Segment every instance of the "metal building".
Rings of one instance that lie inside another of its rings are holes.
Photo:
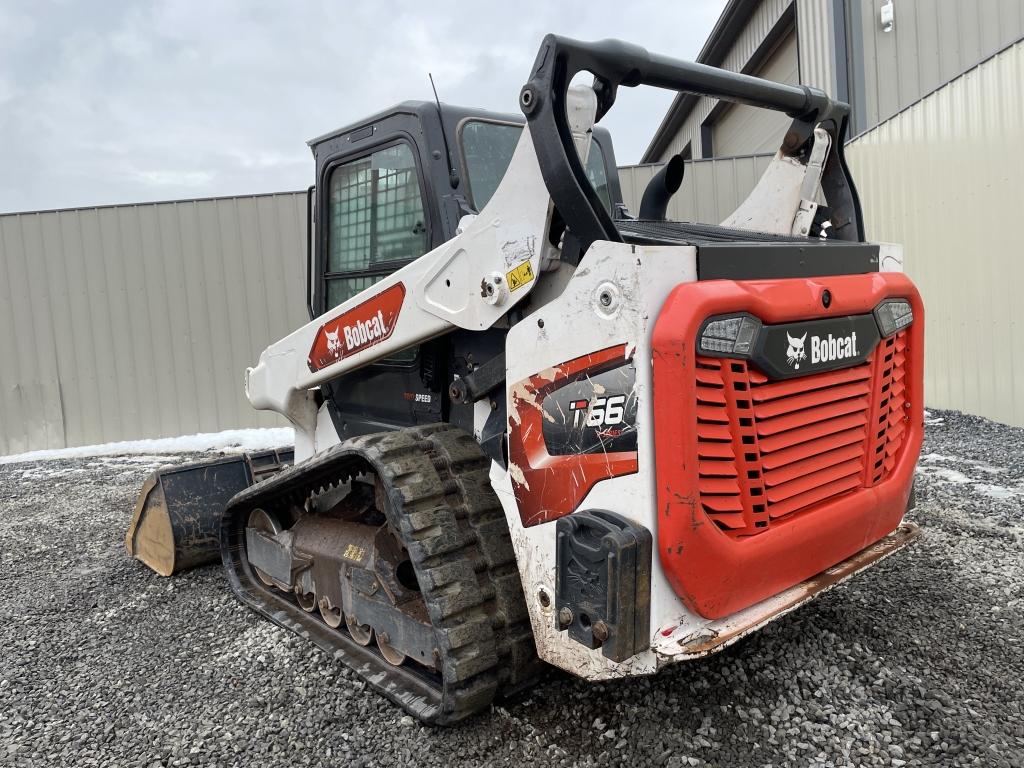
[[[906,269],[923,291],[927,312],[926,400],[929,405],[963,410],[1024,426],[1024,305],[1012,299],[1010,289],[1021,277],[1011,233],[1024,175],[1024,53],[1024,0],[730,0],[698,57],[701,62],[770,79],[819,87],[852,104],[851,137],[847,152],[862,197],[868,238],[905,244]],[[650,176],[673,154],[692,161],[692,188],[682,190],[670,213],[679,218],[710,222],[723,220],[733,200],[743,199],[757,178],[734,171],[754,156],[777,149],[789,120],[783,115],[681,93],[659,124],[639,166],[621,170],[625,203],[636,211],[643,188],[641,180]]]
[[[112,441],[181,435],[240,427],[284,425],[279,416],[253,410],[243,393],[243,373],[265,346],[305,322],[305,193],[267,195],[0,215],[0,368],[0,455]]]
[[[706,63],[780,80],[815,85],[852,102],[855,135],[846,150],[863,198],[869,238],[904,243],[907,270],[921,288],[927,304],[927,401],[1024,426],[1024,305],[1011,295],[1023,277],[1012,239],[1024,169],[1024,42],[1024,0],[730,0],[698,58]],[[30,450],[282,423],[277,416],[253,410],[243,394],[242,373],[265,346],[305,322],[305,201],[303,192],[269,195],[1,215],[0,220],[0,439],[0,455]],[[636,211],[645,184],[667,158],[681,152],[688,161],[685,182],[668,210],[673,219],[718,222],[752,189],[787,123],[784,117],[681,94],[661,121],[640,165],[619,169],[624,200]]]
[[[697,58],[700,62],[787,83],[812,85],[852,104],[854,135],[875,126],[1024,36],[1024,0],[783,0],[730,0]],[[680,93],[657,128],[641,163],[659,163],[680,152],[686,158],[713,158],[774,151],[788,122],[784,115]]]
[[[771,160],[772,154],[757,154],[702,160],[687,160],[682,186],[670,200],[666,216],[678,221],[720,222],[736,208],[763,173]],[[632,211],[639,211],[639,203],[648,182],[663,167],[661,163],[619,167],[619,178],[623,199]]]
[[[1015,293],[1024,282],[1024,268],[1014,224],[1020,218],[1024,162],[1024,48],[1024,41],[1004,50],[848,144],[847,158],[861,194],[869,238],[904,244],[908,270],[926,299],[926,390],[928,404],[953,407],[1015,425],[1024,425],[1024,306]]]

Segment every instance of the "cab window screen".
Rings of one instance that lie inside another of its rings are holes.
[[[332,308],[351,298],[371,286],[386,275],[380,275],[329,279],[327,285],[327,307]]]
[[[469,183],[471,201],[478,212],[482,210],[497,189],[508,167],[522,131],[522,126],[497,123],[472,119],[463,124],[460,135]],[[592,140],[586,168],[587,175],[607,211],[612,210],[603,153],[598,143]]]
[[[399,266],[424,254],[429,249],[423,204],[412,150],[407,144],[398,144],[335,167],[329,178],[327,265],[325,277],[328,309],[356,294]]]
[[[469,181],[470,195],[474,206],[479,212],[492,197],[508,167],[522,131],[522,126],[496,123],[475,120],[464,123],[461,130],[462,149],[464,154]]]

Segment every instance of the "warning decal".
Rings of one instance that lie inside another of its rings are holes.
[[[534,274],[529,259],[518,265],[506,274],[507,283],[510,291],[514,291],[533,280]]]

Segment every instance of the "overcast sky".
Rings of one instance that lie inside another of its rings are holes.
[[[695,58],[726,0],[637,0],[454,2],[279,2],[247,0],[168,0],[161,2],[0,0],[0,212],[302,189],[312,182],[313,166],[305,141],[402,100],[431,97],[427,72],[433,72],[442,101],[512,112],[543,34],[553,32],[583,39],[617,37],[678,58]],[[672,98],[667,91],[625,89],[605,123],[613,133],[619,164],[637,162]]]

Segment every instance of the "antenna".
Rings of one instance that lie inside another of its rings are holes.
[[[454,189],[459,186],[460,180],[453,164],[439,98],[432,74],[428,72],[428,76],[434,93],[444,146],[448,165],[450,186]]]

